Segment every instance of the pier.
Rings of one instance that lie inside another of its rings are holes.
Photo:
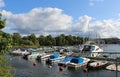
[[[119,70],[118,65],[120,62],[120,52],[94,52],[90,53],[80,53],[75,56],[90,58],[88,59],[95,60],[100,60],[105,61],[114,62],[116,67],[116,73],[116,77],[118,77],[118,71],[117,70]],[[99,56],[95,57],[91,57],[91,54],[97,54],[95,53],[100,54]]]

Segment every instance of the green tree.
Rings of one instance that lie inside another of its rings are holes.
[[[16,45],[18,46],[19,45],[21,44],[21,35],[18,33],[13,33],[12,40],[13,38],[13,45],[17,46]]]
[[[6,57],[5,58],[5,53],[8,52],[9,49],[11,48],[12,38],[10,34],[3,32],[2,33],[2,28],[4,28],[6,23],[6,19],[2,19],[2,14],[0,14],[0,77],[12,77],[12,75],[10,73],[10,67]]]
[[[50,46],[55,45],[55,40],[51,35],[47,35],[49,36],[46,36],[46,45]]]
[[[45,44],[45,38],[47,37],[45,37],[42,35],[38,37],[39,44],[40,46],[44,46]]]
[[[32,35],[28,36],[28,39],[34,44],[32,45],[39,46],[39,43],[37,38],[36,38],[35,34],[30,34]]]
[[[6,19],[2,19],[2,14],[0,12],[0,29],[4,28],[6,23]]]

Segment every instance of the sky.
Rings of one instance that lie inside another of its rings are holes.
[[[108,38],[112,38],[115,37],[120,38],[120,0],[0,0],[0,14],[1,12],[3,16],[1,17],[6,18],[6,27],[2,30],[8,33],[12,34],[16,32],[20,33],[22,36],[27,35],[29,35],[33,33],[37,35],[35,36],[46,35],[50,35],[54,36],[62,34],[79,36],[92,37]]]

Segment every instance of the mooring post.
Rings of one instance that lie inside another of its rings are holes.
[[[117,69],[118,71],[117,65],[118,67],[117,62],[117,57],[116,59],[116,77],[118,77],[118,74]]]

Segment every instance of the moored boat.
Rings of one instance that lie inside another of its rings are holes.
[[[88,64],[87,63],[91,60],[90,59],[81,57],[80,57],[78,58],[72,58],[70,62],[67,64],[68,68],[76,68],[74,69],[79,68],[83,66]]]
[[[50,60],[53,62],[58,62],[62,59],[66,57],[64,56],[63,56],[57,53],[53,53],[55,54],[50,55]]]
[[[49,58],[51,54],[42,53],[44,54],[39,54],[41,55],[37,56],[36,60],[47,60]]]
[[[39,56],[41,54],[37,51],[33,49],[31,49],[30,51],[29,49],[29,54],[23,56],[23,58],[28,60],[31,59],[36,59],[38,55]]]
[[[105,68],[108,63],[107,61],[95,61],[93,62],[88,62],[87,67],[88,69],[93,70],[104,68]]]
[[[25,55],[29,54],[30,53],[26,50],[28,49],[18,49],[16,50],[15,50],[11,52],[10,53],[10,54],[15,55],[22,55],[20,56]]]
[[[108,65],[106,68],[107,70],[116,71],[116,65],[114,64],[110,64],[112,65]],[[117,65],[117,71],[120,71],[120,65]]]
[[[72,58],[75,58],[71,56],[67,56],[58,62],[58,66],[65,66],[70,62]]]
[[[95,57],[100,56],[99,52],[103,52],[103,50],[98,46],[94,44],[89,44],[87,45],[88,44],[84,45],[83,50],[82,48],[82,53],[85,53],[87,55],[85,56]]]

